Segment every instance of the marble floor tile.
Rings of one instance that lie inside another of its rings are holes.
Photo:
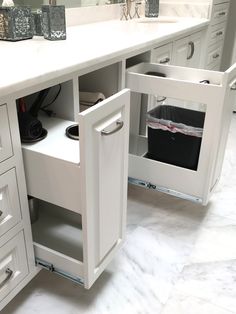
[[[91,289],[87,291],[68,281],[53,274],[44,271],[18,295],[15,299],[1,314],[10,314],[53,313],[52,308],[58,309],[57,313],[109,314],[107,313],[118,314],[124,313],[137,314],[135,313],[145,314],[160,313],[164,303],[166,303],[184,265],[175,263],[172,250],[165,244],[160,242],[146,229],[138,226],[133,232],[128,235],[124,246],[117,256]]]
[[[234,221],[232,224],[224,227],[213,227],[206,229],[205,228],[201,229],[201,233],[197,240],[194,248],[190,258],[190,263],[199,263],[219,261],[229,260],[236,259],[236,245],[235,241],[236,237],[236,224]]]
[[[231,260],[233,261],[219,262],[194,264],[186,266],[183,271],[180,278],[175,287],[172,293],[172,297],[169,301],[172,307],[171,303],[176,302],[184,303],[185,297],[187,303],[190,296],[190,302],[192,302],[191,298],[195,298],[211,304],[212,306],[219,307],[223,310],[230,311],[236,314],[236,260]],[[167,311],[168,307],[167,305],[165,310]],[[200,301],[196,302],[200,304]]]
[[[205,300],[191,296],[179,295],[177,294],[168,301],[163,310],[161,314],[211,314],[235,314],[236,312],[229,311],[205,301]]]

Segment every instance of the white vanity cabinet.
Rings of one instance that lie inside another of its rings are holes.
[[[200,68],[203,61],[203,56],[202,51],[204,39],[205,32],[201,31],[169,43],[151,50],[150,63],[156,63],[169,65],[169,64],[178,66],[196,68]],[[153,95],[149,95],[147,100],[148,104],[147,106],[147,110],[154,108],[157,104],[157,98]],[[144,122],[141,123],[144,124]]]
[[[29,280],[31,280],[35,270],[34,256],[33,252],[31,231],[26,190],[21,150],[16,111],[16,105],[14,99],[8,97],[1,100],[0,111],[0,310],[16,295]]]
[[[178,40],[173,43],[173,58],[171,64],[173,64],[179,66],[195,68],[197,68],[200,66],[201,56],[201,50],[203,38],[203,32],[198,32],[196,33],[191,35],[180,39]]]
[[[213,2],[211,13],[211,19],[210,24],[208,29],[207,40],[207,51],[205,64],[205,68],[211,70],[220,70],[221,61],[222,57],[225,35],[227,23],[227,19],[229,10],[229,0],[218,0]]]
[[[127,188],[128,152],[130,91],[125,89],[112,95],[101,102],[82,112],[75,113],[75,119],[69,120],[64,116],[70,116],[69,112],[77,111],[76,106],[78,102],[79,91],[78,76],[62,84],[62,93],[60,102],[54,106],[58,108],[58,117],[39,117],[48,132],[47,138],[35,143],[24,143],[22,147],[28,194],[35,199],[38,210],[38,218],[32,225],[36,264],[81,284],[86,288],[90,288],[113,257],[123,242],[126,223]],[[76,123],[77,120],[79,126],[79,140],[68,138],[65,133],[67,127]],[[87,78],[80,79],[81,87]],[[64,105],[65,114],[61,110]],[[91,87],[92,79],[88,81]],[[65,109],[65,102],[67,106],[67,113]],[[116,66],[112,67],[115,73]]]
[[[197,103],[205,107],[205,116],[202,137],[198,162],[196,169],[189,169],[186,167],[173,165],[167,162],[154,160],[148,157],[148,139],[146,134],[140,134],[139,127],[132,127],[130,137],[129,174],[129,181],[134,184],[161,191],[198,202],[206,205],[220,176],[232,110],[232,102],[235,91],[236,64],[224,73],[165,65],[142,63],[127,69],[126,76],[126,85],[134,94],[139,93],[155,95],[161,95],[167,98],[170,106],[172,99],[174,105],[182,102]],[[156,72],[165,74],[167,77],[160,77],[152,75],[147,75],[148,72]],[[206,84],[203,80],[208,80],[211,84]],[[138,125],[140,120],[136,119]],[[158,141],[156,145],[158,150]]]
[[[152,49],[150,61],[153,63],[167,64],[171,64],[179,66],[197,68],[199,68],[201,64],[201,60],[202,54],[201,48],[203,47],[204,33],[205,32],[201,31],[177,40],[173,42],[168,43],[162,46]]]

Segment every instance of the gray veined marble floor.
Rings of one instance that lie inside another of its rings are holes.
[[[71,282],[43,270],[0,314],[45,314],[49,313],[66,314],[160,314],[236,314],[236,145],[236,115],[234,115],[232,123],[222,177],[216,192],[208,206],[204,207],[166,195],[129,186],[128,216],[127,237],[124,247],[91,289],[87,291]]]

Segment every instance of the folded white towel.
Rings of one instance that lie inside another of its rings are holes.
[[[2,5],[3,6],[7,7],[14,6],[14,4],[13,0],[3,0]]]
[[[91,106],[95,104],[100,101],[104,100],[105,98],[104,94],[103,94],[99,92],[79,92],[80,104],[83,105]]]

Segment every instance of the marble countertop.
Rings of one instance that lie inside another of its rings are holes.
[[[67,74],[88,70],[97,64],[104,64],[110,61],[115,62],[127,57],[146,51],[166,41],[195,32],[208,25],[209,20],[205,19],[191,18],[178,18],[177,23],[172,22],[166,23],[164,16],[161,22],[157,23],[156,22],[142,23],[139,19],[126,21],[114,20],[96,23],[86,24],[67,28],[67,39],[64,41],[48,41],[41,37],[35,37],[30,40],[15,42],[0,41],[0,48],[1,70],[0,81],[0,98],[12,94],[41,83]]]

